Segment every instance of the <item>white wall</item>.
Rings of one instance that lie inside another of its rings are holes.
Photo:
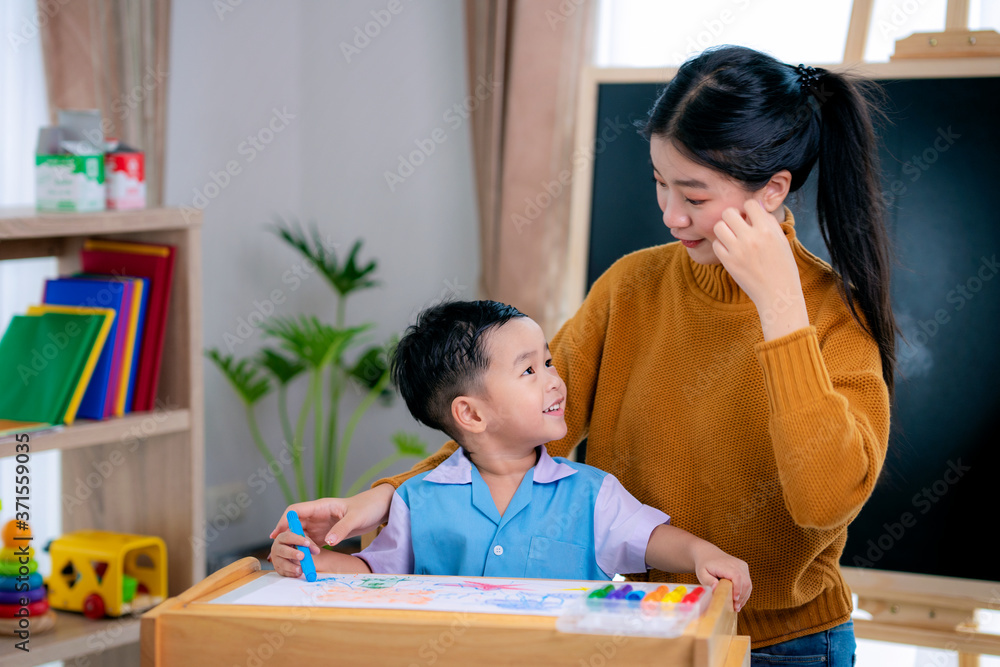
[[[465,98],[464,29],[461,0],[420,4],[403,0],[399,15],[384,13],[387,1],[337,3],[303,0],[278,4],[244,2],[219,15],[220,3],[174,0],[172,13],[165,200],[168,205],[204,207],[204,345],[228,351],[228,336],[277,289],[284,299],[274,314],[312,313],[334,321],[333,291],[315,274],[295,289],[281,277],[301,261],[263,228],[281,216],[317,221],[344,254],[357,236],[366,240],[362,258],[378,258],[382,288],[356,295],[347,312],[348,322],[376,321],[375,340],[402,330],[419,308],[442,295],[458,278],[460,298],[473,298],[478,271],[477,231],[469,133],[464,124],[453,131],[441,118],[447,108]],[[240,402],[214,367],[206,364],[206,476],[209,489],[246,487],[252,502],[241,520],[228,525],[217,507],[208,507],[208,517],[224,530],[208,529],[210,555],[263,543],[285,505],[276,483],[263,490],[248,482],[262,463],[251,441]],[[346,473],[347,483],[392,451],[388,436],[399,429],[419,430],[435,447],[444,440],[433,431],[417,427],[400,401],[391,410],[375,406],[361,423]],[[382,172],[396,169],[398,156],[439,126],[448,129],[447,137],[407,181],[391,193]],[[389,22],[348,62],[339,45],[355,40],[354,29],[374,20],[371,11]],[[243,142],[273,121],[281,130],[255,156]],[[261,426],[276,444],[279,429],[273,400],[260,406]],[[258,334],[232,349],[241,357],[260,347]],[[223,188],[221,174],[231,160],[239,170]],[[348,412],[360,397],[350,394],[344,401]]]

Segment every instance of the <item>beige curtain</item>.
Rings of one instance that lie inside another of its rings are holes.
[[[54,123],[56,109],[100,109],[104,120],[105,137],[113,137],[144,151],[147,188],[147,207],[159,206],[162,201],[165,117],[166,105],[170,0],[67,0],[63,3],[50,0],[38,0],[39,14],[50,111]]]
[[[551,338],[568,313],[559,295],[566,265],[570,203],[574,117],[582,68],[590,61],[592,22],[596,0],[466,0],[469,87],[473,95],[490,88],[492,92],[471,116],[481,238],[481,296],[513,304],[537,321]]]

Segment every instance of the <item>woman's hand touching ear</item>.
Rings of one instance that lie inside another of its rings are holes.
[[[716,255],[733,278],[756,305],[761,320],[765,341],[786,335],[809,325],[808,317],[796,263],[792,250],[777,219],[757,201],[752,199],[745,202],[746,218],[735,208],[727,208],[722,214],[722,219],[715,224],[713,248]]]

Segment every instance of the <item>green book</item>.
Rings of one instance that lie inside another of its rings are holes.
[[[75,390],[83,379],[88,360],[106,319],[102,316],[55,313],[46,313],[40,316],[14,316],[0,343],[0,419],[58,424],[63,422]]]

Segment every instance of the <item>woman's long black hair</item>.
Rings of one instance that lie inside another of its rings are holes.
[[[786,169],[791,173],[791,193],[801,188],[815,164],[819,164],[817,208],[819,226],[835,270],[840,276],[841,293],[855,320],[873,337],[880,351],[883,378],[892,397],[894,386],[896,322],[890,304],[890,261],[873,118],[882,114],[875,101],[881,97],[876,83],[819,68],[796,68],[747,47],[723,46],[710,49],[683,64],[674,78],[659,96],[639,132],[645,137],[666,137],[692,160],[723,173],[753,192],[762,188],[776,172]]]

